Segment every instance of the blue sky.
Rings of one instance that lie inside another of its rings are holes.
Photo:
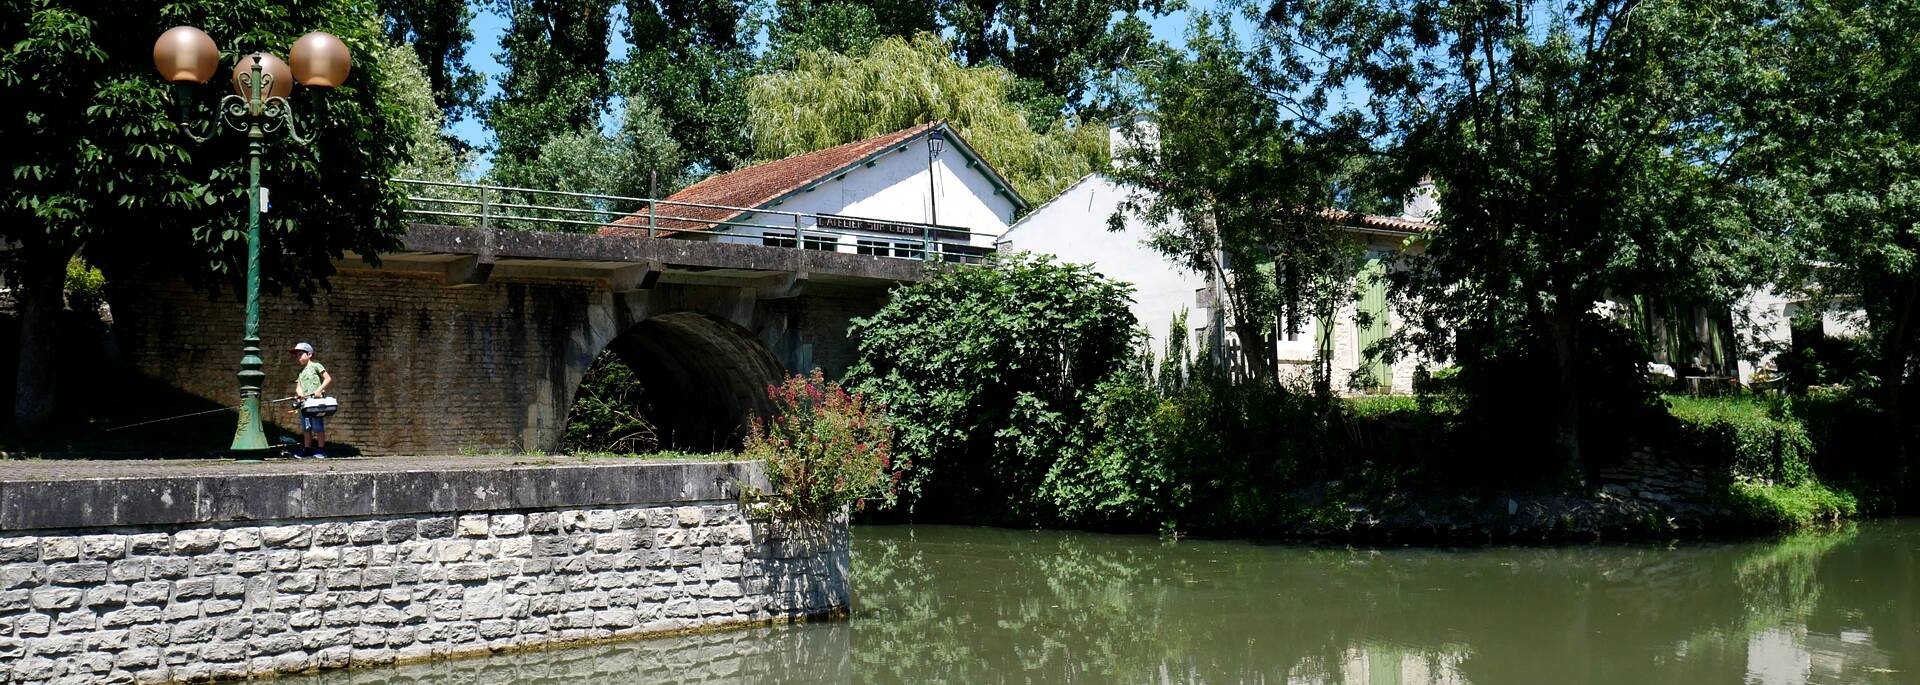
[[[492,3],[472,2],[476,15],[473,26],[475,37],[467,56],[473,68],[488,78],[485,97],[491,97],[500,92],[496,80],[505,72],[495,56],[500,51],[500,42],[507,28],[505,17],[492,11]],[[1217,0],[1189,0],[1194,9],[1183,10],[1148,20],[1155,37],[1178,45],[1184,43],[1184,31],[1193,12],[1218,8]],[[484,128],[477,119],[470,117],[450,127],[453,133],[470,144],[483,145],[490,143]],[[608,54],[616,58],[624,57],[629,47],[617,28],[625,22],[617,18]],[[1248,27],[1243,21],[1236,21],[1236,29],[1244,35]],[[610,113],[602,125],[609,127],[615,124]],[[489,161],[482,158],[479,171],[484,171]]]

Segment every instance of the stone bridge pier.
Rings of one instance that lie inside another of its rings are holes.
[[[384,254],[377,269],[350,255],[310,304],[289,296],[263,296],[261,331],[267,355],[267,400],[291,395],[296,368],[284,350],[302,339],[315,344],[343,407],[329,422],[330,438],[373,454],[438,454],[481,451],[551,451],[559,449],[580,381],[602,350],[617,353],[639,377],[646,399],[645,411],[665,447],[702,450],[735,446],[749,417],[766,408],[765,387],[790,373],[819,368],[836,377],[853,363],[856,343],[847,336],[850,320],[877,311],[892,286],[922,277],[918,261],[849,254],[682,240],[523,232],[415,225],[398,253]],[[120,350],[139,372],[211,401],[233,404],[242,312],[232,296],[213,298],[180,282],[115,284],[109,294]],[[291,429],[294,417],[278,409],[266,412],[268,420]]]

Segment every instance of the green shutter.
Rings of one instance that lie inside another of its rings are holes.
[[[1372,387],[1379,392],[1391,392],[1392,368],[1382,360],[1367,357],[1366,351],[1375,343],[1388,336],[1388,311],[1386,293],[1385,267],[1380,258],[1369,258],[1360,275],[1362,294],[1359,304],[1359,310],[1368,314],[1371,319],[1368,325],[1358,327],[1357,341],[1361,358],[1360,368],[1371,377]]]

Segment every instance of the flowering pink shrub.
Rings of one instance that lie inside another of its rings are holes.
[[[897,469],[891,458],[893,431],[880,407],[869,405],[859,393],[849,393],[837,383],[826,380],[818,369],[807,375],[795,375],[781,384],[767,387],[774,413],[768,418],[753,420],[745,446],[744,455],[764,461],[773,492],[748,494],[768,502],[776,515],[819,521],[849,505],[862,506],[872,499],[883,506],[892,505],[904,463]]]

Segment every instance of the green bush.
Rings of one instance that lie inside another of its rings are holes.
[[[1089,449],[1065,451],[1054,461],[1044,480],[1045,499],[1055,507],[1053,515],[1062,521],[1094,526],[1157,526],[1189,503],[1193,489],[1185,469],[1170,459],[1155,430],[1168,406],[1151,388],[1133,378],[1119,377],[1098,386],[1090,403],[1091,428],[1100,438]]]
[[[104,297],[105,278],[102,272],[79,256],[71,257],[67,266],[64,287],[69,308],[81,312],[91,312],[97,310]]]
[[[1677,422],[1672,452],[1677,457],[1702,461],[1711,466],[1726,468],[1728,474],[1735,478],[1789,486],[1800,485],[1811,476],[1810,461],[1814,447],[1804,425],[1767,403],[1751,397],[1696,398],[1685,396],[1668,396],[1669,412]]]
[[[859,341],[859,360],[849,372],[849,382],[886,407],[897,432],[898,457],[913,464],[901,489],[910,510],[952,520],[1024,524],[1054,521],[1054,509],[1041,490],[1058,460],[1077,457],[1102,439],[1090,414],[1097,409],[1096,387],[1132,365],[1136,338],[1129,288],[1080,265],[1063,265],[1049,258],[1018,255],[946,269],[921,282],[895,289],[880,312],[853,323],[852,335]]]
[[[1832,489],[1816,480],[1809,479],[1790,485],[1738,479],[1731,482],[1724,493],[1724,499],[1737,515],[1762,527],[1782,529],[1798,528],[1820,523],[1831,523],[1856,515],[1859,510],[1857,499],[1850,493]]]
[[[1886,421],[1878,406],[1866,394],[1845,386],[1820,386],[1809,389],[1804,395],[1789,397],[1784,400],[1788,412],[1805,426],[1816,447],[1815,467],[1823,475],[1847,475],[1863,479],[1887,480],[1897,477],[1907,465],[1898,459],[1897,443],[1886,434]]]
[[[1355,465],[1339,457],[1346,442],[1335,420],[1342,410],[1314,399],[1310,393],[1269,382],[1235,381],[1203,371],[1181,387],[1149,386],[1143,376],[1124,374],[1098,386],[1090,413],[1096,439],[1090,448],[1060,452],[1044,484],[1045,501],[1063,524],[1109,529],[1248,534],[1279,528],[1301,514],[1295,494],[1319,481],[1340,478]]]
[[[774,515],[818,522],[850,505],[863,506],[867,500],[877,500],[884,506],[893,504],[900,471],[894,470],[891,455],[893,432],[883,413],[858,394],[848,393],[837,383],[826,380],[817,368],[811,375],[797,375],[767,390],[773,407],[772,416],[753,420],[742,455],[765,462],[772,492],[743,492],[747,499],[768,502]]]

